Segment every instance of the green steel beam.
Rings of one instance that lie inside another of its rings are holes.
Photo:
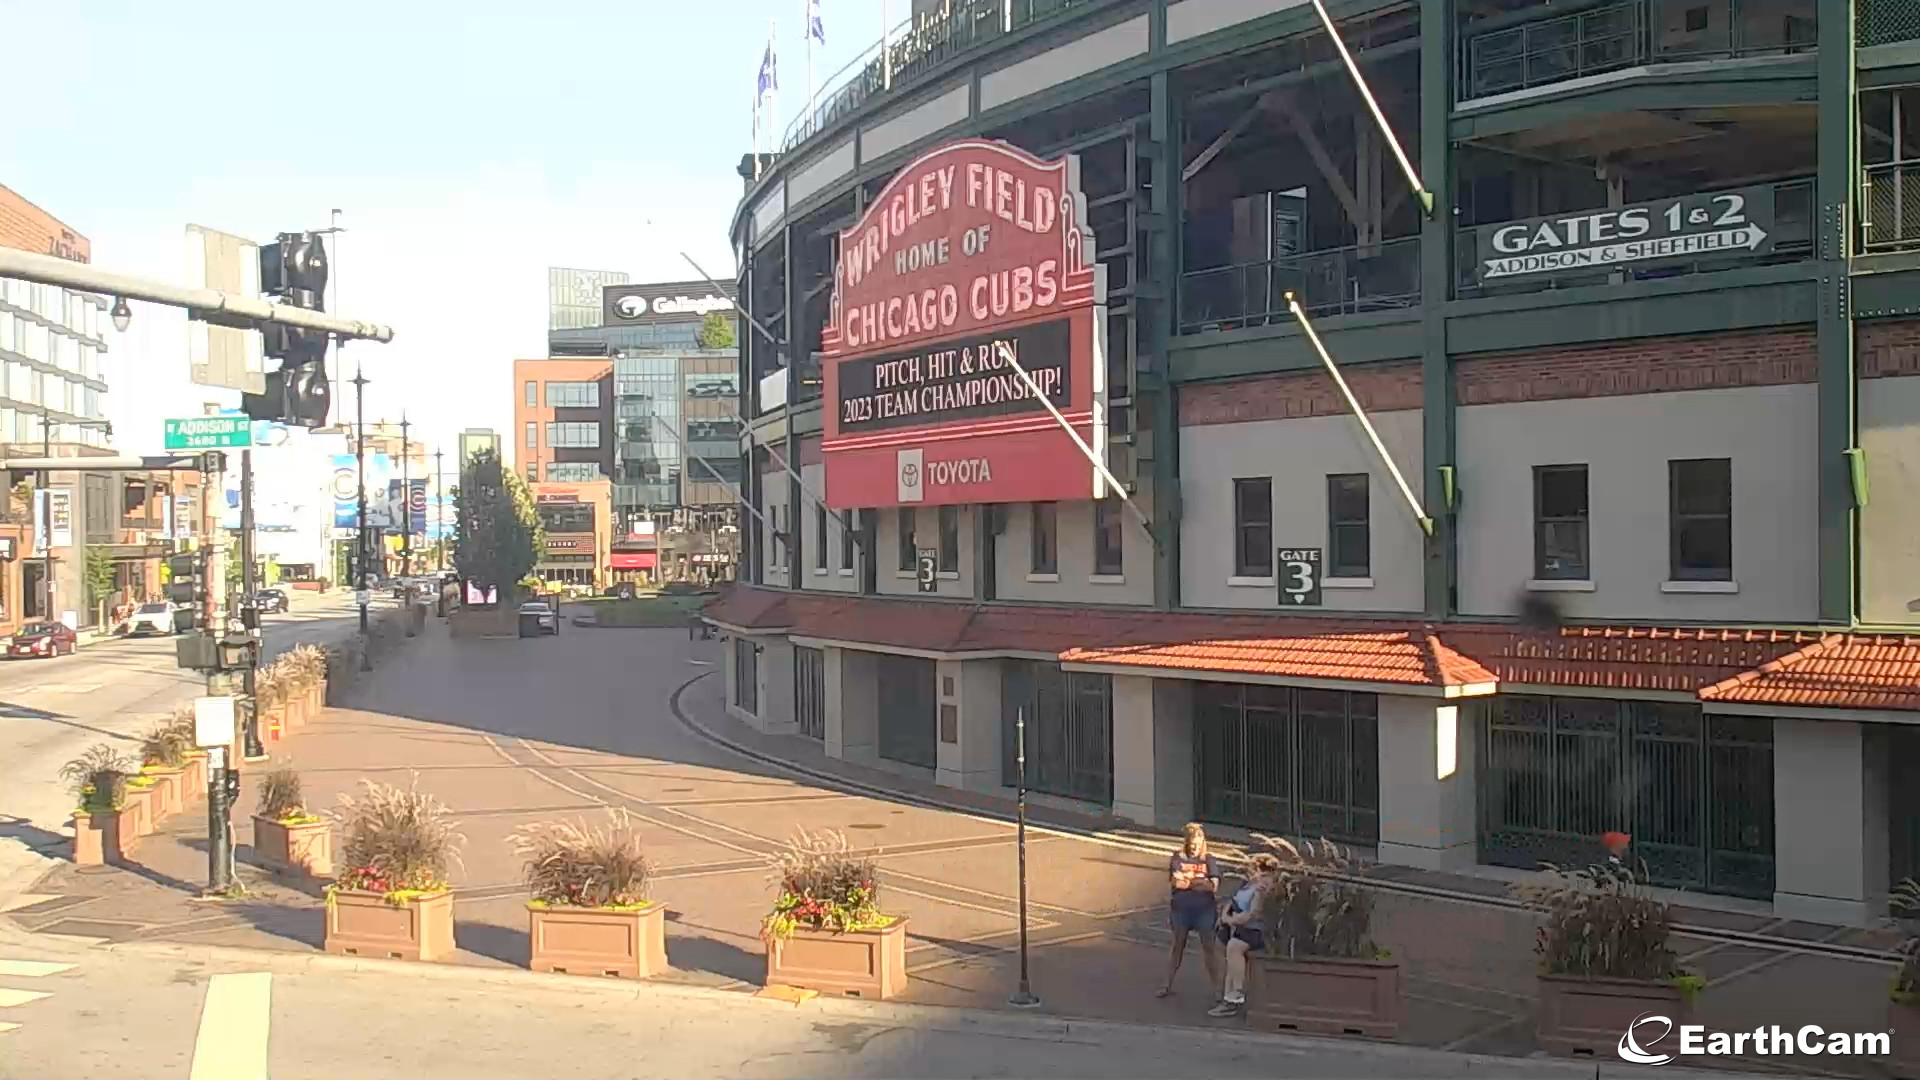
[[[1858,517],[1851,484],[1849,451],[1857,445],[1853,324],[1849,308],[1850,272],[1858,172],[1855,37],[1855,0],[1817,0],[1819,97],[1816,246],[1821,272],[1817,326],[1818,382],[1817,471],[1818,481],[1818,609],[1823,623],[1853,625],[1858,613]]]
[[[1475,107],[1451,120],[1451,136],[1462,141],[1562,125],[1599,114],[1645,110],[1812,103],[1819,92],[1814,57],[1801,57],[1750,67],[1737,64],[1703,70],[1623,76],[1618,84],[1607,88],[1541,86],[1536,94],[1496,105]]]
[[[1901,268],[1866,274],[1856,273],[1852,279],[1852,300],[1853,314],[1856,319],[1920,316],[1920,265],[1910,265]],[[1920,252],[1910,253],[1920,263]]]
[[[1421,92],[1419,158],[1422,177],[1434,197],[1434,211],[1422,222],[1420,271],[1421,289],[1420,330],[1422,383],[1424,503],[1436,526],[1425,542],[1424,609],[1428,618],[1445,619],[1456,611],[1457,551],[1456,521],[1443,478],[1456,461],[1456,408],[1446,321],[1446,303],[1452,295],[1454,222],[1453,155],[1448,132],[1452,101],[1453,27],[1452,0],[1420,0]]]
[[[1184,134],[1179,102],[1170,85],[1170,74],[1161,70],[1150,79],[1149,139],[1158,150],[1151,157],[1152,194],[1151,210],[1158,227],[1149,229],[1150,262],[1162,279],[1162,299],[1136,301],[1136,318],[1148,318],[1144,364],[1137,359],[1133,374],[1136,409],[1143,400],[1150,410],[1150,504],[1157,539],[1154,556],[1154,595],[1156,606],[1168,610],[1180,607],[1181,509],[1176,388],[1169,376],[1172,358],[1169,350],[1176,316],[1180,225],[1184,215],[1180,160]],[[1154,42],[1164,41],[1164,8],[1156,4],[1157,23],[1152,26]],[[1136,411],[1136,431],[1141,428]]]

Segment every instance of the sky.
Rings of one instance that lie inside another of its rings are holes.
[[[808,88],[802,0],[736,0],[543,3],[430,0],[275,5],[205,0],[0,0],[7,67],[0,124],[0,181],[90,239],[95,266],[148,277],[183,280],[187,223],[269,242],[278,233],[326,227],[336,207],[346,231],[333,251],[339,313],[395,328],[393,343],[349,345],[347,365],[365,365],[367,419],[409,417],[422,437],[447,445],[462,428],[511,428],[512,359],[545,354],[547,266],[627,271],[635,281],[692,279],[683,250],[719,279],[734,274],[727,229],[744,189],[736,167],[750,148],[754,83],[772,24],[779,62],[778,130],[798,116]],[[184,312],[137,303],[129,331],[110,340],[108,413],[121,451],[158,452],[164,418],[199,414],[203,401],[237,405],[239,395],[189,383]],[[903,18],[907,0],[819,0],[827,44],[813,47],[816,86],[878,43],[883,17]],[[335,418],[352,421],[351,386],[335,385]]]

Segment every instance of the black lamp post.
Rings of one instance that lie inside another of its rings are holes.
[[[446,536],[445,536],[442,451],[437,447],[433,455],[435,462],[435,498],[436,546],[436,570],[445,571]]]
[[[362,640],[362,670],[371,670],[370,658],[365,646],[369,631],[367,563],[369,559],[366,528],[367,508],[365,477],[364,431],[364,387],[367,382],[362,369],[357,368],[352,382],[355,388],[356,413],[355,428],[355,454],[358,473],[358,491],[356,527],[356,584],[359,630]]]
[[[401,549],[403,582],[411,573],[411,538],[412,534],[411,491],[409,467],[410,444],[408,435],[410,424],[404,412],[399,425],[402,435],[402,452],[401,456],[402,478],[401,520],[399,524],[402,538]]]
[[[1032,992],[1029,975],[1029,946],[1027,886],[1026,832],[1027,787],[1026,780],[1026,725],[1025,710],[1023,706],[1017,711],[1016,726],[1017,843],[1018,859],[1018,920],[1019,974],[1017,990],[1008,1000],[1016,1008],[1036,1008],[1042,1000]]]

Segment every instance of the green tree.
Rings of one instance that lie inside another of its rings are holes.
[[[530,573],[546,540],[530,487],[518,473],[503,469],[496,451],[483,451],[475,455],[470,465],[472,493],[462,490],[456,495],[457,527],[453,553],[455,568],[463,578],[483,587],[499,587],[508,590]]]
[[[115,586],[115,566],[112,557],[105,548],[97,546],[86,547],[83,574],[90,607],[97,607],[108,599]]]
[[[703,349],[719,350],[732,348],[736,341],[736,318],[731,315],[725,315],[719,312],[709,312],[704,317],[696,336],[696,344]]]

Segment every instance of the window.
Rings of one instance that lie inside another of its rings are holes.
[[[529,482],[537,482],[539,479],[539,467],[537,462],[530,462],[525,465],[524,471],[526,478]]]
[[[1240,577],[1271,577],[1273,573],[1272,516],[1271,478],[1238,478],[1233,481],[1234,501],[1234,575]]]
[[[531,408],[537,407],[538,403],[537,390],[537,382],[533,380],[526,380],[524,384],[524,403],[526,407]]]
[[[938,571],[942,573],[957,573],[959,569],[960,510],[958,506],[946,505],[938,507]]]
[[[1731,479],[1729,459],[1670,460],[1670,581],[1732,581]]]
[[[553,482],[569,482],[576,483],[593,481],[603,478],[600,465],[594,462],[553,462],[546,465],[546,480]]]
[[[1328,475],[1328,576],[1338,578],[1370,578],[1370,516],[1368,474]]]
[[[1057,574],[1057,527],[1056,504],[1049,502],[1030,504],[1030,572],[1036,574]]]
[[[547,442],[550,447],[561,448],[598,448],[600,444],[600,425],[594,423],[572,422],[552,422],[547,424]]]
[[[917,567],[917,555],[915,531],[916,524],[914,507],[902,507],[897,509],[897,522],[898,568],[903,571],[915,571]]]
[[[1111,496],[1094,503],[1094,574],[1101,576],[1120,576],[1123,572],[1122,510],[1119,498]]]
[[[841,515],[840,570],[851,571],[854,567],[854,549],[855,545],[853,524],[855,511],[843,511]]]
[[[1586,465],[1559,465],[1534,468],[1535,547],[1535,577],[1541,580],[1585,580],[1590,577],[1589,540],[1588,470]]]
[[[598,382],[547,382],[546,387],[546,403],[548,407],[583,408],[597,408],[600,404],[600,388]]]
[[[827,568],[828,513],[824,505],[815,505],[816,529],[816,542],[814,546],[814,568],[824,572]]]
[[[745,637],[735,637],[734,642],[734,705],[749,715],[757,714],[758,672],[757,668],[758,648],[755,643]]]
[[[529,449],[537,449],[539,444],[538,437],[538,426],[536,422],[528,421],[525,425],[525,446]]]

